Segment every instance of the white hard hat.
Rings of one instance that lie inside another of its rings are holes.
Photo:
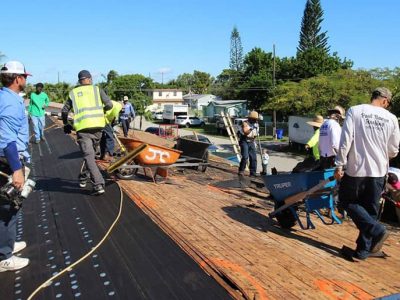
[[[24,66],[21,62],[17,61],[10,61],[6,63],[1,67],[0,73],[5,74],[23,74],[29,76],[31,76],[31,74],[27,73]]]

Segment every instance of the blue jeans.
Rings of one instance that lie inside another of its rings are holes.
[[[249,160],[249,165],[250,175],[256,175],[257,163],[256,145],[253,141],[249,142],[245,141],[246,140],[242,140],[238,142],[240,146],[242,159],[241,159],[239,167],[239,172],[243,172],[246,168],[247,160]]]
[[[341,181],[339,189],[339,207],[345,209],[359,230],[359,235],[356,241],[357,246],[356,251],[359,256],[366,257],[368,256],[371,246],[372,239],[377,237],[385,231],[385,227],[377,221],[379,209],[379,202],[384,186],[385,181],[384,177],[352,177],[345,175]]]
[[[4,260],[9,258],[12,256],[12,252],[14,248],[14,244],[16,239],[17,230],[16,227],[17,217],[18,211],[13,208],[8,204],[2,202],[0,205],[0,260]]]
[[[33,128],[35,136],[35,140],[38,141],[39,141],[44,138],[43,129],[44,131],[45,121],[45,116],[41,117],[31,116],[31,119],[33,124]]]

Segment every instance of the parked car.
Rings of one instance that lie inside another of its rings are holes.
[[[197,135],[197,137],[200,142],[204,142],[210,144],[211,144],[208,148],[209,151],[212,152],[216,152],[221,150],[222,148],[212,143],[206,136],[202,135]],[[187,136],[183,136],[183,138],[192,139],[192,140],[196,140],[196,136],[194,135],[185,135]]]
[[[203,127],[205,124],[204,120],[200,118],[191,116],[183,115],[179,116],[177,116],[175,120],[175,124],[179,126],[191,127],[192,126],[199,126]]]
[[[165,130],[163,128],[157,127],[149,127],[145,129],[145,132],[151,133],[159,136],[165,136],[166,134],[165,135]]]
[[[163,120],[163,112],[153,112],[152,116],[154,120]]]
[[[247,118],[233,118],[235,119],[231,119],[233,127],[236,133],[240,130],[241,126],[244,121],[247,121]],[[216,128],[218,133],[226,133],[226,130],[225,125],[222,119],[222,117],[218,117],[216,121]]]

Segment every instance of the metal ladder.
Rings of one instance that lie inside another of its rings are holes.
[[[239,143],[238,138],[232,123],[230,116],[223,111],[222,110],[220,114],[222,118],[229,137],[235,153],[237,157],[239,162],[241,161],[241,157]]]

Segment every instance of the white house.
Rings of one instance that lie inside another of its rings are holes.
[[[177,89],[154,89],[148,91],[148,96],[152,98],[153,102],[154,103],[145,109],[151,111],[155,112],[162,111],[165,104],[182,104],[184,103],[182,91]]]
[[[220,97],[210,94],[194,94],[190,93],[183,96],[184,102],[186,104],[188,104],[191,109],[202,110],[202,108],[206,106],[211,102],[216,100],[220,100]]]

